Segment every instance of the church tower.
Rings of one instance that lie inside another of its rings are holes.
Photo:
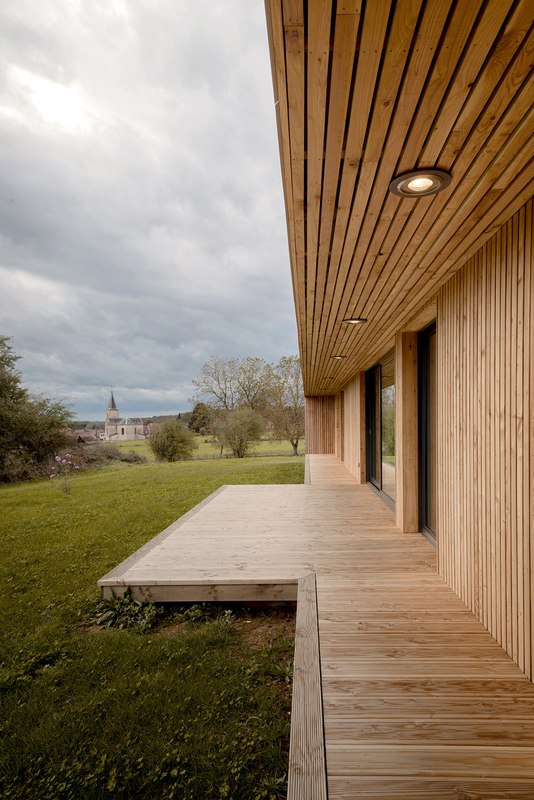
[[[111,391],[110,397],[106,414],[104,440],[110,442],[141,440],[145,438],[145,427],[142,419],[131,419],[127,417],[121,418],[114,398],[113,391]]]
[[[106,414],[105,427],[105,438],[108,442],[112,436],[117,434],[119,421],[119,411],[116,405],[113,393],[111,390],[110,398]]]

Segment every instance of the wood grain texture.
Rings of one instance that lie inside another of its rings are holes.
[[[532,623],[533,518],[532,507],[532,463],[534,448],[532,385],[532,239],[533,201],[528,201],[438,294],[439,412],[439,571],[525,672],[532,679],[533,648]]]
[[[287,0],[266,0],[278,114],[292,270],[297,308],[297,321],[306,395],[337,394],[355,374],[369,368],[388,349],[390,341],[488,239],[531,197],[534,174],[531,145],[534,123],[531,70],[533,42],[532,7],[528,0],[416,0],[337,3],[320,0],[293,0],[289,14]],[[452,185],[440,195],[415,200],[398,198],[388,191],[390,181],[401,173],[421,167],[440,168],[452,173]],[[343,318],[357,314],[369,321],[360,327],[343,324]],[[324,378],[332,373],[333,379],[324,393]],[[337,353],[346,357],[342,362],[332,360]],[[519,650],[519,639],[510,646]]]
[[[335,400],[333,396],[316,396],[305,398],[305,421],[307,434],[306,443],[306,453],[311,454],[334,454],[336,445]]]
[[[164,591],[167,601],[185,591],[189,599],[228,599],[232,591],[239,600],[257,600],[260,592],[294,593],[299,585],[290,788],[292,798],[323,798],[321,693],[329,800],[353,798],[479,800],[534,798],[534,686],[436,571],[436,550],[420,535],[399,532],[392,513],[368,486],[355,485],[354,477],[334,455],[308,455],[309,485],[225,487],[114,571],[101,582],[103,590],[122,592],[128,584],[149,599],[152,592]]]
[[[317,609],[316,580],[314,575],[309,575],[299,579],[295,641],[294,671],[291,714],[292,718],[288,773],[288,800],[301,800],[305,798],[312,800],[327,800],[327,783],[323,721],[321,675],[320,669]]]
[[[365,418],[365,373],[359,373],[344,387],[344,445],[343,449],[344,455],[344,463],[349,472],[354,476],[356,483],[361,484],[366,482]]]
[[[415,532],[419,530],[418,460],[418,381],[417,336],[416,332],[399,332],[396,337],[395,392],[396,404],[395,463],[396,483],[396,525],[404,532]]]

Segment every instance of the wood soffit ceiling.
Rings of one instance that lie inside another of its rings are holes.
[[[533,121],[531,68],[533,3],[525,0],[331,0],[266,0],[266,4],[294,292],[306,395],[335,393],[358,371],[369,368],[390,345],[393,337],[490,236],[531,196],[534,173],[532,139]],[[392,179],[403,172],[426,167],[450,171],[453,183],[439,195],[417,199],[398,198],[387,190]],[[369,322],[359,326],[341,323],[348,316],[365,317]],[[337,353],[346,357],[341,362],[331,358]]]

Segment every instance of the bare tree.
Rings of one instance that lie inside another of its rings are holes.
[[[232,412],[238,405],[239,396],[238,381],[238,362],[234,359],[226,359],[218,357],[212,357],[203,366],[199,376],[191,381],[197,390],[196,397],[206,399],[211,406],[218,409],[224,409]]]
[[[248,408],[262,413],[269,395],[268,384],[271,372],[270,366],[261,358],[248,357],[241,360],[212,357],[203,365],[200,375],[192,381],[197,390],[196,398],[206,400],[208,404],[217,409],[232,411],[238,408]]]
[[[269,397],[269,384],[271,376],[271,367],[263,359],[255,357],[246,357],[238,364],[237,375],[239,406],[249,408],[260,413],[264,410]]]
[[[305,433],[304,394],[300,361],[297,356],[283,357],[277,365],[272,368],[269,384],[270,395],[266,415],[273,438],[280,440],[287,440],[291,443],[294,455],[298,455],[298,443]]]

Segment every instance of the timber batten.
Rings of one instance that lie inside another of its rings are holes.
[[[358,484],[369,480],[379,489],[395,469],[395,491],[384,490],[389,502],[395,498],[398,524],[407,532],[422,529],[437,542],[440,572],[531,679],[534,673],[533,508],[534,443],[532,221],[534,113],[532,67],[534,28],[532,4],[525,0],[339,0],[265,0],[275,69],[273,75],[304,388],[309,400],[306,431],[311,453],[337,454]],[[390,181],[401,174],[424,168],[445,170],[453,179],[444,192],[416,199],[398,198],[389,191]],[[397,362],[395,389],[396,452],[383,450],[381,363],[395,345]],[[431,363],[422,331],[436,321]],[[364,318],[363,324],[345,324],[346,318]],[[365,398],[366,380],[376,394]]]
[[[319,397],[305,397],[305,413],[306,429],[309,433],[306,440],[306,453],[311,454],[334,454],[336,446],[335,407],[335,398],[330,396],[323,396]]]
[[[388,347],[391,339],[488,238],[530,198],[534,176],[531,145],[534,115],[530,74],[533,37],[531,5],[525,0],[481,0],[338,2],[319,0],[266,0],[273,61],[273,73],[299,337],[306,395],[321,395],[325,376],[334,375],[329,394],[337,393],[357,371],[369,368]],[[394,176],[418,167],[438,167],[452,173],[453,183],[444,193],[415,201],[394,197],[387,189]],[[365,326],[343,326],[342,318],[354,315],[369,319]],[[347,357],[342,363],[331,360],[337,353]]]
[[[531,541],[534,534],[534,498],[532,480],[534,473],[533,373],[534,347],[530,321],[532,310],[532,237],[534,206],[532,199],[492,238],[438,294],[438,310],[440,395],[440,463],[439,572],[531,679],[534,650],[532,563]]]

